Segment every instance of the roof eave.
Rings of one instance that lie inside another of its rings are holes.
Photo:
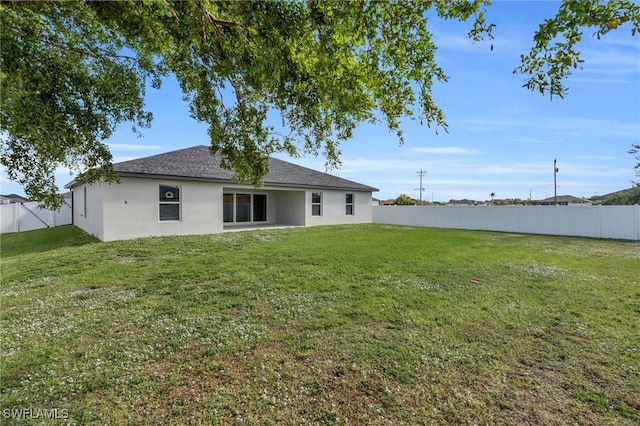
[[[250,185],[250,183],[244,182],[239,182],[232,179],[226,179],[205,177],[187,176],[160,174],[153,174],[134,172],[128,172],[116,171],[117,176],[122,177],[142,178],[153,179],[180,180],[188,181],[207,182],[240,185]],[[322,189],[371,192],[378,192],[379,188],[370,187],[364,185],[360,187],[321,185],[314,185],[286,182],[280,182],[264,181],[263,186],[286,187],[293,187],[313,189],[313,188]]]

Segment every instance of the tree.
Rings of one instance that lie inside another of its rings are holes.
[[[499,206],[516,205],[530,205],[532,201],[528,200],[523,200],[518,198],[515,198],[511,199],[499,200],[495,201],[495,205]]]
[[[400,194],[393,202],[397,205],[415,205],[417,204],[416,200],[405,194]]]
[[[628,190],[620,191],[609,196],[603,201],[603,205],[631,205],[640,204],[640,182],[634,182],[632,188]],[[640,151],[640,144],[633,144],[631,149],[627,152],[631,154],[638,154]],[[640,177],[640,155],[636,156],[638,162],[635,167],[636,171],[636,176]]]
[[[631,205],[640,204],[640,185],[635,185],[629,190],[621,191],[613,194],[606,198],[603,202],[604,205]]]
[[[640,144],[633,144],[632,147],[629,151],[630,154],[637,154],[636,159],[638,162],[635,167],[637,177],[640,177],[640,153]],[[635,182],[635,186],[640,186],[640,182]]]
[[[164,75],[175,74],[194,119],[207,123],[213,152],[221,153],[224,166],[235,170],[236,178],[258,185],[268,170],[267,156],[275,152],[323,154],[329,167],[340,164],[339,142],[350,138],[355,127],[364,122],[383,122],[403,141],[400,119],[408,116],[436,129],[448,130],[444,115],[431,96],[434,81],[447,82],[447,76],[434,60],[435,45],[427,24],[430,15],[470,22],[469,39],[492,39],[493,24],[485,22],[486,0],[382,2],[364,0],[287,2],[141,0],[68,2],[45,0],[36,2],[6,1],[0,3],[0,41],[2,48],[0,67],[1,104],[0,121],[1,142],[0,159],[10,178],[23,185],[28,196],[54,208],[63,201],[56,193],[54,170],[63,165],[89,181],[115,179],[106,140],[120,123],[131,122],[136,130],[150,126],[152,115],[143,109],[146,84],[158,89]],[[534,36],[534,46],[515,71],[528,74],[527,88],[562,98],[566,92],[562,82],[582,61],[576,48],[585,27],[595,28],[597,36],[622,27],[630,27],[633,35],[640,29],[640,6],[627,0],[612,0],[601,5],[597,0],[563,1],[555,18],[543,22]],[[267,115],[275,110],[282,119],[282,131],[266,124]]]

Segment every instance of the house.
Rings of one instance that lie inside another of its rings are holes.
[[[233,171],[220,168],[220,156],[212,156],[208,146],[197,146],[185,149],[114,164],[115,171],[121,183],[87,183],[75,180],[66,185],[72,192],[74,224],[103,241],[121,240],[152,236],[211,234],[248,226],[258,227],[279,225],[286,226],[306,226],[340,224],[370,223],[372,219],[372,192],[378,189],[273,158],[269,159],[270,172],[263,179],[264,187],[256,188],[249,184],[235,181]]]
[[[541,200],[536,200],[532,201],[532,205],[555,205],[584,204],[590,204],[592,203],[588,200],[580,198],[570,195],[563,195],[555,197],[549,197],[545,199]]]
[[[483,203],[474,200],[464,199],[457,200],[453,199],[451,199],[447,204],[447,205],[454,206],[475,206]]]
[[[12,193],[13,194],[5,195],[0,195],[0,204],[21,203],[29,202],[30,200],[22,196]]]

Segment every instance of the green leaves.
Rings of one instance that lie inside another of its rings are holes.
[[[111,156],[103,143],[120,123],[131,122],[136,128],[149,126],[151,115],[143,109],[145,83],[159,88],[162,76],[173,73],[178,79],[194,119],[208,123],[213,151],[222,153],[224,165],[235,170],[237,179],[260,185],[262,177],[268,172],[266,157],[274,152],[324,154],[328,167],[339,165],[339,142],[350,138],[354,129],[363,121],[376,122],[382,119],[402,142],[401,117],[417,117],[428,125],[447,128],[444,115],[430,96],[433,80],[446,81],[446,76],[434,61],[434,46],[425,13],[433,6],[432,1],[406,2],[330,1],[288,2],[142,1],[130,0],[118,2],[8,2],[2,4],[2,130],[5,136],[0,156],[10,178],[24,185],[27,195],[55,208],[62,200],[56,194],[54,174],[57,167],[66,167],[88,179],[113,178]],[[480,9],[484,1],[435,2],[437,13],[443,18],[466,20]],[[491,32],[482,13],[476,16],[470,36],[475,39]],[[276,112],[282,117],[281,130],[266,124],[267,114]],[[231,89],[233,99],[223,98],[222,92]]]
[[[164,76],[175,74],[194,119],[208,124],[212,151],[222,153],[224,166],[235,170],[237,179],[259,185],[268,171],[266,157],[275,152],[324,154],[329,168],[340,163],[339,143],[350,138],[358,124],[384,122],[402,144],[401,119],[410,118],[447,131],[446,117],[431,94],[434,81],[447,82],[446,72],[434,61],[436,46],[428,26],[428,16],[472,22],[468,37],[473,40],[491,39],[494,26],[485,19],[487,0],[427,1],[273,1],[255,2],[146,0],[63,2],[49,0],[37,2],[3,2],[0,6],[2,55],[0,64],[2,145],[0,159],[10,178],[23,185],[28,196],[54,208],[63,201],[56,193],[54,172],[62,166],[91,180],[114,179],[109,151],[103,143],[121,123],[130,122],[136,130],[150,125],[152,116],[143,109],[146,83],[158,89]],[[627,25],[634,35],[640,25],[639,6],[628,1],[616,0],[603,4],[593,1],[564,2],[556,16],[542,24],[534,37],[535,46],[515,71],[532,75],[524,86],[552,96],[565,96],[563,80],[583,62],[577,47],[585,27],[596,27],[596,36]],[[275,113],[282,118],[278,128],[266,120]]]
[[[7,169],[9,178],[22,184],[28,196],[54,208],[60,207],[62,201],[57,189],[54,176],[56,168],[63,167],[79,172],[93,168],[101,168],[108,178],[114,179],[111,169],[111,154],[102,141],[110,136],[118,123],[128,121],[139,127],[147,127],[152,117],[143,110],[145,71],[135,65],[135,59],[120,54],[123,43],[112,30],[97,23],[95,13],[86,4],[40,2],[36,3],[5,3],[1,4],[2,22],[1,42],[2,46],[2,127],[3,137],[0,160]]]
[[[393,202],[397,205],[415,205],[417,204],[416,200],[413,199],[409,196],[405,194],[400,194]]]
[[[614,0],[602,3],[597,0],[575,1],[565,0],[554,18],[548,19],[540,25],[533,38],[535,43],[529,54],[521,56],[521,64],[513,71],[531,75],[523,86],[529,89],[544,94],[548,93],[551,98],[555,96],[562,98],[566,95],[568,90],[562,82],[571,75],[573,69],[577,69],[583,61],[580,52],[576,47],[582,39],[583,31],[588,28],[595,28],[594,36],[598,38],[612,30],[624,27],[631,28],[631,34],[635,35],[640,27],[640,5],[626,0]]]

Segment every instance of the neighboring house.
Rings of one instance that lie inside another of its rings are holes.
[[[569,195],[561,195],[563,196],[552,197],[554,196],[541,200],[533,200],[531,205],[555,205],[557,202],[557,205],[582,204],[591,204],[591,201],[573,196]]]
[[[2,204],[17,203],[22,203],[29,202],[30,200],[22,196],[20,196],[16,194],[10,194],[8,195],[0,195],[0,203]]]
[[[447,205],[454,206],[473,206],[477,205],[482,204],[482,202],[474,201],[476,200],[462,199],[458,200],[452,199],[447,203]]]
[[[234,172],[220,167],[220,157],[211,155],[207,145],[189,148],[115,164],[114,169],[121,183],[99,183],[89,184],[75,180],[66,185],[73,193],[73,224],[104,241],[120,240],[151,236],[211,234],[246,226],[271,226],[275,225],[298,226],[362,223],[370,223],[372,219],[372,193],[375,188],[273,158],[269,159],[270,172],[263,180],[264,187],[255,188],[251,185],[233,180]]]

